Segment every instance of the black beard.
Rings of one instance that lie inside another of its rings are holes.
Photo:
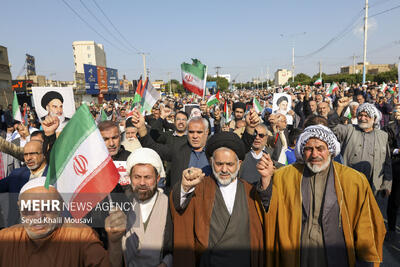
[[[135,188],[133,188],[133,194],[134,198],[139,200],[140,201],[145,201],[153,197],[154,195],[157,191],[157,185],[153,186],[155,187],[149,189],[144,192],[139,192],[139,186]],[[146,189],[149,187],[144,187],[140,189]]]

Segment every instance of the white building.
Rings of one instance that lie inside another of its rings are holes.
[[[72,43],[74,59],[75,72],[80,73],[84,73],[84,64],[87,64],[99,66],[106,67],[106,55],[104,51],[104,48],[102,44],[97,44],[93,41],[75,41]]]
[[[222,77],[228,80],[229,84],[231,81],[231,75],[229,74],[219,74],[218,77],[221,77]],[[216,78],[217,76],[218,75],[213,75],[214,78]]]
[[[278,69],[275,73],[275,84],[276,86],[280,86],[286,84],[288,81],[292,76],[292,72],[286,69]]]

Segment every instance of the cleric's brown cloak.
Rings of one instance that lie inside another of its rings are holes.
[[[173,256],[174,266],[185,267],[196,266],[198,263],[202,254],[208,248],[209,240],[210,222],[216,193],[217,185],[214,179],[210,177],[206,177],[201,183],[196,186],[193,196],[185,211],[181,214],[175,209],[174,202],[179,204],[179,199],[173,199],[174,195],[178,196],[177,192],[172,191],[170,197],[170,204],[174,227],[174,247]],[[251,256],[251,267],[264,266],[263,233],[260,218],[261,214],[257,207],[255,197],[255,191],[250,184],[242,180],[245,189],[248,207]],[[179,189],[176,185],[174,190]]]
[[[349,266],[355,266],[356,259],[366,262],[373,262],[376,267],[382,260],[382,252],[384,237],[386,232],[383,218],[368,182],[363,174],[339,163],[333,162],[336,195],[340,211],[341,222],[348,259]],[[263,224],[265,233],[266,266],[285,266],[296,267],[300,266],[300,250],[302,219],[302,194],[301,183],[303,175],[304,164],[293,164],[280,169],[275,172],[273,179],[272,196],[267,214],[263,209]]]

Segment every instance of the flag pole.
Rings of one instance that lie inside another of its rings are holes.
[[[206,99],[205,98],[206,87],[207,75],[207,70],[208,68],[206,64],[205,74],[203,88],[203,95],[202,100]]]

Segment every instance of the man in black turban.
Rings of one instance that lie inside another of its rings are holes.
[[[42,96],[41,102],[41,106],[48,111],[48,115],[53,116],[57,116],[60,122],[59,126],[56,131],[59,132],[62,130],[70,119],[70,118],[65,117],[63,110],[63,104],[64,100],[62,95],[58,92],[54,91],[50,91],[46,93]],[[45,120],[46,116],[44,116],[40,119],[43,121]]]
[[[181,183],[176,184],[173,188],[171,196],[173,201],[171,207],[174,229],[174,244],[180,244],[180,248],[185,248],[185,252],[179,251],[174,252],[174,266],[195,266],[196,262],[203,266],[263,266],[263,243],[260,218],[257,214],[252,186],[238,177],[239,170],[246,151],[244,144],[236,134],[229,132],[216,133],[206,143],[206,155],[210,162],[212,169],[212,175],[206,177],[199,168],[189,168],[183,171]]]
[[[235,130],[237,128],[236,126],[236,122],[243,120],[244,120],[244,117],[246,109],[246,104],[242,102],[237,102],[233,104],[233,106],[234,120],[233,120],[229,123],[229,127],[231,131]]]

